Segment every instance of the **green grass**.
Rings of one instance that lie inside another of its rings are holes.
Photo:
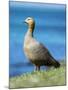
[[[46,72],[46,70],[42,71],[43,70],[39,71],[35,71],[30,73],[22,74],[22,75],[10,78],[10,88],[23,88],[27,87],[25,88],[30,87],[40,87],[44,86],[42,87],[47,86],[52,86],[65,85],[66,84],[65,81],[65,66],[61,66],[60,68],[47,70]]]

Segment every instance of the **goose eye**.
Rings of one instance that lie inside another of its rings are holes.
[[[30,20],[29,18],[28,20]]]

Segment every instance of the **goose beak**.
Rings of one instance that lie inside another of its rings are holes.
[[[26,21],[23,22],[26,23]]]
[[[27,23],[27,19],[25,19],[24,22]]]

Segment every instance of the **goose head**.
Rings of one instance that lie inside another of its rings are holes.
[[[29,17],[25,19],[25,23],[29,26],[29,29],[34,29],[35,25],[35,22],[33,18],[31,17]]]

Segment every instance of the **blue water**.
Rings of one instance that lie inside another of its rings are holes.
[[[66,23],[65,18],[65,12],[66,14],[65,7],[66,9],[65,5],[53,4],[48,4],[34,3],[30,3],[20,2],[10,1],[9,6],[9,14],[10,18],[9,16],[10,21],[9,22],[10,36],[9,41],[10,39],[10,64],[9,62],[10,66],[10,70],[9,68],[10,72],[9,73],[10,77],[13,76],[20,75],[20,74],[33,71],[34,67],[33,65],[29,63],[29,61],[25,56],[23,49],[23,47],[24,37],[27,31],[27,25],[23,23],[25,19],[29,16],[30,16],[34,18],[36,23],[35,27],[34,36],[38,41],[43,43],[49,50],[55,59],[60,60],[64,59],[65,57],[65,39],[66,35],[65,37],[66,32],[65,21]]]

